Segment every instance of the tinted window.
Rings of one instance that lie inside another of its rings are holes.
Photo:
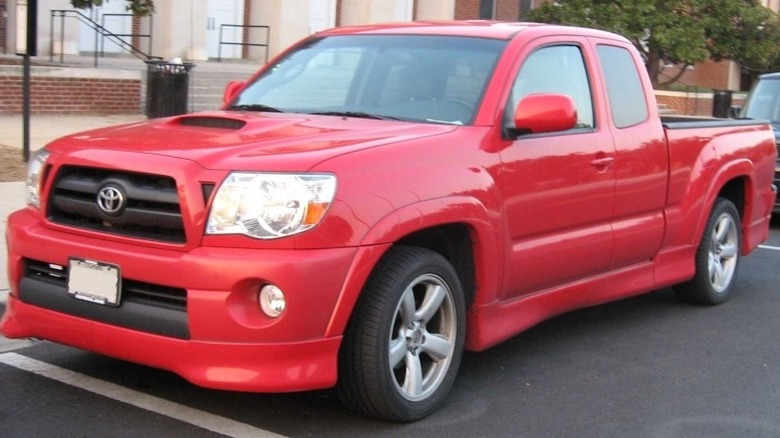
[[[622,128],[638,124],[645,120],[648,116],[647,103],[645,95],[635,63],[629,51],[620,47],[604,45],[598,45],[597,51],[602,66],[614,123],[618,128]]]
[[[776,79],[767,79],[763,78],[758,81],[753,90],[749,93],[749,97],[741,113],[741,117],[755,119],[765,119],[775,122],[780,121],[780,80]]]
[[[524,62],[513,85],[510,106],[506,112],[509,118],[514,113],[514,109],[523,97],[535,93],[554,93],[568,95],[574,100],[578,115],[578,128],[594,128],[592,97],[591,91],[581,51],[577,46],[566,45],[545,47],[532,53]]]
[[[449,36],[388,35],[346,35],[329,37],[314,41],[287,55],[242,92],[233,104],[245,107],[272,107],[284,112],[305,113],[351,113],[434,123],[469,124],[473,118],[495,64],[507,41]]]

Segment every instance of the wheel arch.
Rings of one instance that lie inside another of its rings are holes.
[[[754,203],[752,197],[755,192],[755,186],[751,176],[755,166],[748,160],[738,160],[726,164],[714,173],[707,174],[703,173],[693,180],[686,196],[681,201],[679,205],[678,214],[683,214],[687,211],[695,213],[682,221],[679,233],[672,233],[677,236],[678,243],[668,242],[672,244],[697,245],[705,228],[711,212],[716,202],[717,198],[722,197],[731,200],[737,208],[743,228],[754,214],[753,207]]]
[[[353,267],[342,289],[335,311],[326,331],[326,336],[337,336],[343,334],[364,289],[382,258],[393,247],[399,245],[426,248],[443,256],[454,267],[462,287],[467,308],[476,301],[489,301],[495,293],[503,264],[496,229],[500,224],[477,199],[468,197],[440,199],[414,204],[394,212],[375,225],[364,238],[358,255],[353,263]]]
[[[713,181],[710,193],[705,197],[706,203],[699,216],[694,236],[699,236],[703,233],[712,210],[718,198],[725,198],[732,202],[738,211],[743,238],[742,254],[747,255],[758,243],[754,242],[749,231],[752,223],[760,216],[755,201],[756,189],[755,182],[751,176],[754,167],[749,162],[741,162],[724,169]]]

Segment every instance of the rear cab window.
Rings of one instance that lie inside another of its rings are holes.
[[[614,125],[618,128],[624,128],[636,125],[645,121],[649,116],[647,101],[635,63],[630,52],[624,48],[610,45],[598,44],[597,53],[601,64]]]

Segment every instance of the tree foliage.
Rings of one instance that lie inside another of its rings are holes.
[[[127,10],[138,16],[144,16],[151,15],[154,11],[154,0],[127,0]],[[110,0],[70,0],[73,7],[80,9],[90,9],[94,6],[101,7],[104,1],[107,2]],[[114,0],[118,2],[122,0]]]
[[[686,67],[710,59],[717,61],[732,60],[740,63],[743,67],[757,71],[767,71],[780,57],[780,20],[777,14],[759,4],[757,0],[559,0],[543,5],[529,12],[528,18],[533,21],[583,26],[607,30],[620,34],[628,38],[643,55],[648,72],[655,86],[663,86],[679,79]],[[675,75],[669,76],[664,72],[665,65],[676,64]]]

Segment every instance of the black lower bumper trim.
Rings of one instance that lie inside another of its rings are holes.
[[[125,297],[119,307],[110,307],[77,299],[68,294],[66,289],[60,285],[41,279],[26,277],[21,280],[19,290],[19,298],[25,303],[66,314],[95,321],[164,336],[182,339],[190,339],[186,312],[179,310],[146,304],[141,300]]]

